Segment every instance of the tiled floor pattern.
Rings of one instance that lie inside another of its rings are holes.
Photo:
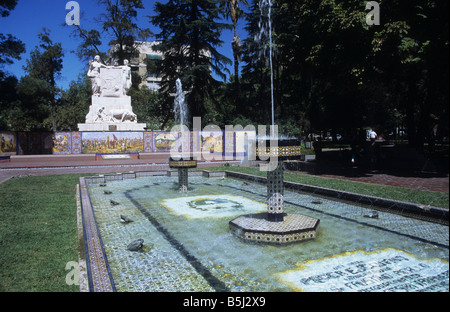
[[[101,224],[113,215],[121,213],[136,221],[126,226],[116,222],[98,225],[103,237],[104,248],[108,256],[115,285],[118,291],[213,291],[215,287],[206,281],[184,256],[167,239],[160,231],[149,223],[135,207],[138,202],[199,261],[209,273],[224,282],[230,291],[261,291],[286,290],[283,286],[270,279],[270,275],[261,272],[261,266],[270,271],[288,269],[295,261],[322,257],[324,252],[338,253],[348,249],[355,250],[362,248],[369,251],[385,246],[394,247],[424,256],[448,259],[448,227],[379,211],[379,219],[366,218],[371,208],[318,198],[314,196],[287,191],[285,195],[286,212],[301,212],[321,220],[317,239],[281,249],[271,246],[263,248],[238,242],[229,232],[227,222],[191,220],[188,233],[182,229],[187,225],[182,217],[169,216],[165,210],[148,202],[149,189],[172,185],[170,178],[164,176],[157,184],[147,178],[107,183],[114,184],[115,199],[120,202],[120,206],[111,206],[110,197],[101,195],[104,190],[97,186],[92,186],[94,191],[93,204],[96,208],[97,221]],[[265,186],[232,179],[206,179],[199,177],[190,178],[190,183],[194,188],[204,184],[217,191],[218,187],[232,194],[243,196],[264,202],[265,198]],[[126,244],[136,238],[136,233],[145,240],[143,252],[124,252]],[[211,237],[205,237],[203,228],[205,224],[213,231]],[[274,256],[272,261],[263,260],[267,254]],[[242,250],[238,256],[234,253],[238,250]]]

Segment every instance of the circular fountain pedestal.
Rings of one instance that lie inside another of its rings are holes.
[[[284,214],[284,218],[283,222],[275,222],[269,221],[267,217],[268,213],[259,213],[261,214],[243,215],[229,222],[231,232],[237,236],[247,241],[265,243],[285,244],[298,242],[313,239],[316,237],[316,233],[320,220],[299,214]]]
[[[313,239],[315,239],[320,220],[299,214],[286,214],[284,211],[284,184],[283,159],[290,156],[283,155],[281,150],[279,156],[279,161],[275,170],[267,172],[267,203],[268,209],[267,213],[254,214],[241,216],[229,222],[230,231],[237,236],[247,241],[263,243],[288,244]]]
[[[188,188],[188,169],[195,168],[197,168],[197,160],[193,158],[195,157],[190,157],[176,158],[170,157],[169,160],[169,167],[172,169],[178,169],[178,188],[181,190],[187,190]]]

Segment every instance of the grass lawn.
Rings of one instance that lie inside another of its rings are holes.
[[[395,200],[427,205],[449,209],[449,193],[425,191],[394,186],[380,185],[343,180],[337,179],[327,178],[304,174],[288,173],[284,172],[284,177],[285,181],[293,182],[315,186],[339,190],[378,197]],[[266,177],[268,173],[260,172],[257,168],[239,167],[230,167],[225,167],[208,168],[208,170],[226,170],[249,174]]]
[[[37,291],[42,292],[74,292],[79,291],[79,286],[66,284],[66,275],[71,271],[65,269],[68,262],[78,262],[78,248],[76,206],[76,186],[80,176],[89,176],[85,175],[68,175],[34,176],[10,179],[0,185],[0,292],[10,291],[21,292]],[[389,186],[384,186],[317,177],[301,174],[285,173],[285,180],[300,183],[331,188],[375,196],[448,208],[449,204],[449,198],[448,193],[444,193],[421,191]],[[255,175],[266,176],[265,172],[260,172],[254,168],[226,167],[201,168],[211,170],[230,170]]]
[[[60,176],[33,176],[21,178],[14,178],[0,184],[0,291],[27,292],[37,291],[42,292],[68,292],[79,291],[79,286],[66,284],[66,276],[70,271],[65,269],[67,263],[71,261],[78,262],[78,248],[76,206],[76,187],[79,175],[62,175]]]

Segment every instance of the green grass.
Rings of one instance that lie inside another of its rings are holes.
[[[444,208],[449,209],[449,193],[425,191],[407,188],[350,181],[346,180],[327,178],[304,174],[288,173],[284,174],[285,181],[293,182],[315,186],[339,190],[366,195],[407,202]],[[206,168],[208,170],[228,170],[243,173],[266,177],[268,175],[264,172],[260,172],[257,168],[239,167],[230,167],[225,167]]]
[[[65,270],[66,264],[71,261],[78,262],[78,248],[76,206],[76,187],[79,175],[62,175],[60,176],[35,176],[20,178],[14,178],[0,184],[0,283],[0,291],[29,292],[35,291],[44,292],[66,292],[79,291],[79,286],[67,285],[65,279],[70,270]]]
[[[0,292],[10,291],[21,292],[37,291],[42,292],[74,292],[79,291],[79,286],[66,284],[66,276],[70,271],[65,269],[67,263],[73,261],[78,262],[78,248],[76,208],[76,185],[80,176],[89,176],[85,175],[35,176],[20,178],[13,178],[0,185]],[[448,208],[449,204],[449,193],[421,191],[391,186],[384,186],[312,176],[303,174],[285,173],[285,180],[300,183],[369,195],[439,207]],[[201,168],[201,170],[230,170],[238,172],[262,176],[267,174],[254,168],[228,167]]]

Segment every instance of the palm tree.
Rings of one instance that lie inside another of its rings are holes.
[[[233,23],[234,31],[234,36],[232,41],[232,45],[234,61],[234,72],[235,94],[235,101],[237,105],[239,93],[239,63],[241,59],[241,41],[240,37],[237,33],[237,25],[239,18],[245,13],[239,7],[239,2],[242,2],[248,8],[248,0],[223,0],[219,3],[223,11],[224,9],[224,16],[227,18],[231,17]]]

